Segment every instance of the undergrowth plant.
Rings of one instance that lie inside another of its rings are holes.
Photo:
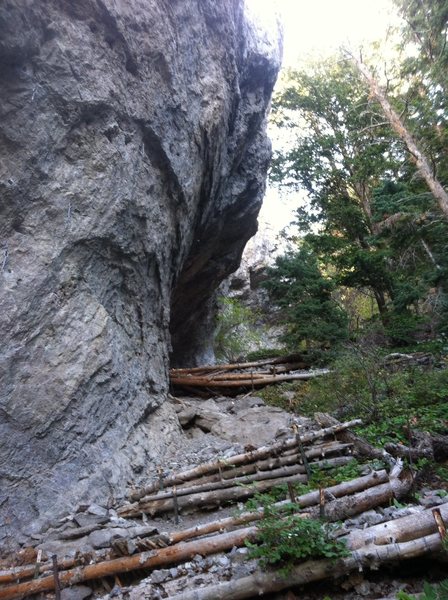
[[[250,549],[249,558],[256,558],[262,567],[276,567],[282,575],[287,575],[296,563],[302,560],[322,558],[330,558],[335,559],[347,556],[349,553],[344,543],[333,538],[331,526],[318,520],[304,518],[295,512],[300,508],[295,504],[291,503],[280,509],[274,506],[270,496],[259,495],[256,500],[259,506],[263,506],[264,513],[263,518],[257,523],[257,543],[245,542]]]
[[[424,592],[416,597],[414,595],[410,596],[405,591],[399,591],[396,597],[399,600],[448,600],[448,579],[438,584],[434,585],[424,582]]]
[[[363,425],[356,431],[368,441],[376,445],[383,445],[389,442],[399,442],[407,444],[409,432],[416,429],[433,433],[447,434],[448,428],[448,368],[432,368],[425,370],[419,367],[409,367],[394,373],[384,365],[384,356],[385,352],[373,347],[369,349],[352,346],[344,351],[334,363],[330,365],[331,373],[322,377],[311,380],[306,385],[299,388],[291,403],[300,415],[311,416],[316,412],[329,412],[342,420],[362,417]]]

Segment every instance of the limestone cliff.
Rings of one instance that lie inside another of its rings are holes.
[[[6,0],[0,4],[0,239],[0,543],[15,527],[84,499],[122,493],[128,481],[163,451],[163,427],[169,426],[169,415],[155,422],[152,414],[165,398],[171,345],[174,359],[193,359],[198,347],[193,334],[214,289],[237,266],[246,240],[254,233],[270,153],[265,131],[266,112],[279,64],[278,39],[268,44],[247,20],[241,0]]]

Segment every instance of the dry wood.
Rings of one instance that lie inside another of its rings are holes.
[[[295,447],[297,443],[296,436],[269,446],[263,446],[253,451],[209,463],[205,463],[189,470],[166,477],[164,480],[164,486],[178,485],[191,480],[223,470],[226,466],[235,467],[244,464],[255,462],[255,461],[280,454],[285,450]],[[360,418],[343,423],[339,423],[319,430],[306,433],[301,436],[301,440],[303,444],[307,444],[316,440],[342,431],[350,427],[362,424]],[[147,495],[157,491],[159,487],[158,481],[139,490],[131,492],[128,497],[132,500],[138,500]]]
[[[265,572],[257,571],[253,575],[223,583],[192,591],[185,591],[178,595],[172,596],[170,600],[242,600],[325,579],[338,577],[353,570],[362,568],[362,566],[370,567],[393,561],[413,558],[438,551],[441,546],[440,538],[435,534],[412,541],[398,544],[391,544],[379,547],[373,546],[368,546],[352,553],[349,557],[335,561],[330,559],[308,561],[295,567],[285,576],[271,571]]]
[[[59,572],[59,580],[62,588],[83,582],[140,569],[147,569],[176,563],[188,560],[197,554],[206,555],[228,550],[235,546],[241,546],[245,540],[254,536],[257,528],[251,527],[197,541],[182,543],[155,551],[145,552],[128,557],[124,557]],[[52,575],[43,578],[13,585],[0,589],[0,600],[12,600],[16,598],[21,598],[30,595],[54,590],[54,579]]]
[[[367,543],[384,544],[391,543],[395,541],[404,542],[418,537],[422,537],[433,533],[436,529],[436,524],[432,513],[432,509],[426,509],[414,514],[391,521],[370,527],[364,531],[353,531],[350,538],[350,548],[354,549],[358,548]],[[441,515],[444,520],[448,519],[448,503],[439,506]]]
[[[227,477],[215,475],[210,478],[203,478],[210,481],[203,482],[200,480],[195,480],[193,485],[187,485],[187,487],[182,487],[176,488],[176,493],[178,497],[196,493],[222,489],[235,486],[239,484],[243,485],[247,485],[254,481],[258,481],[264,479],[269,479],[284,476],[289,474],[304,473],[305,471],[303,465],[297,465],[297,461],[290,458],[288,464],[293,466],[282,466],[282,468],[275,469],[273,464],[272,470],[266,470],[263,472],[259,472],[256,464],[243,467],[237,470],[240,477]],[[139,502],[118,508],[118,513],[121,517],[123,507],[127,511],[130,509],[137,509],[140,505],[155,501],[165,500],[173,497],[173,491],[167,491],[156,494],[143,497]],[[225,474],[227,475],[234,472],[230,471]]]
[[[216,371],[220,372],[224,371],[254,368],[267,365],[272,365],[295,362],[299,361],[303,362],[302,356],[299,354],[294,354],[285,356],[243,363],[223,364],[206,366],[202,366],[190,368],[174,368],[170,370],[170,374],[204,373]]]
[[[237,517],[231,517],[207,523],[169,534],[169,540],[171,544],[218,532],[222,532],[260,519],[263,513],[262,508],[257,512],[246,512]],[[339,497],[351,494],[385,483],[388,479],[387,471],[381,470],[325,489],[324,492],[327,497]],[[20,567],[0,573],[0,584],[11,583],[34,577],[35,565],[29,565],[24,567]],[[296,501],[303,508],[317,504],[319,497],[319,492],[315,491],[297,497]],[[66,559],[59,562],[60,569],[65,570],[85,561],[85,557],[81,556],[77,559]],[[52,569],[51,561],[40,566],[40,573],[47,572]],[[289,502],[282,501],[274,505],[280,508]],[[154,533],[154,528],[148,526],[148,533]],[[129,536],[134,538],[133,531],[131,527]],[[92,559],[89,553],[88,558]]]
[[[325,496],[341,497],[348,496],[387,482],[389,478],[385,470],[372,472],[371,474],[354,479],[350,481],[341,483],[324,489]],[[301,508],[306,508],[315,505],[319,503],[319,489],[302,495],[297,498],[297,502]]]
[[[303,368],[303,363],[289,363],[287,364],[282,364],[279,366],[272,366],[272,368],[268,370],[263,370],[251,371],[249,375],[247,372],[233,373],[225,370],[221,370],[214,372],[201,374],[201,375],[189,372],[178,374],[175,373],[171,375],[172,381],[174,381],[180,377],[181,378],[193,376],[195,379],[198,378],[205,381],[214,381],[247,380],[249,376],[254,379],[257,378],[262,379],[266,377],[270,377],[286,373]]]
[[[170,534],[171,542],[175,543],[203,535],[221,531],[257,520],[261,518],[264,510],[260,509],[255,512],[246,512],[235,518],[232,517],[208,523]],[[377,486],[388,481],[388,476],[385,470],[381,470],[359,478],[333,486],[324,489],[324,494],[329,497],[334,498],[345,496],[351,494]],[[302,509],[317,504],[319,500],[319,491],[315,491],[300,496],[296,498],[296,502]],[[289,504],[289,500],[277,502],[273,505],[279,508]]]
[[[36,569],[36,565],[34,564],[29,566],[19,567],[6,571],[0,572],[0,584],[7,584],[34,577]],[[59,568],[62,570],[71,568],[77,563],[77,559],[65,559],[58,562]],[[52,571],[53,567],[52,561],[39,564],[39,574],[40,574]]]
[[[446,537],[447,533],[446,526],[442,517],[441,512],[439,508],[433,508],[432,510],[433,516],[437,526],[439,534],[442,540],[443,541]]]
[[[392,465],[396,463],[388,453],[373,446],[357,435],[350,431],[342,430],[338,435],[338,439],[344,442],[353,444],[354,452],[356,456],[364,457],[383,460]],[[337,419],[326,413],[315,413],[314,417],[317,422],[323,427],[335,426],[340,423]]]
[[[142,553],[129,557],[105,561],[95,564],[60,572],[59,577],[62,587],[76,584],[87,581],[134,570],[152,568],[184,561],[189,559],[196,554],[206,555],[227,550],[234,546],[241,546],[246,539],[254,539],[256,535],[256,527],[251,527],[193,542],[183,543],[156,551]],[[218,522],[195,527],[185,531],[172,534],[170,539],[174,542],[194,536],[203,535],[228,527],[259,519],[262,515],[262,511],[255,513],[247,513],[235,519],[224,519]],[[0,600],[10,600],[45,591],[52,591],[55,579],[51,576],[28,582],[9,586],[0,590]],[[326,489],[334,494],[341,493],[345,490],[373,484],[378,480],[383,480],[385,472],[378,472],[362,478]],[[345,507],[341,504],[339,512],[329,510],[330,518],[343,519]],[[305,502],[306,495],[298,498],[299,503]],[[434,520],[432,520],[433,530],[436,526]],[[327,507],[331,506],[332,502],[328,502]],[[373,495],[369,495],[372,503]]]
[[[271,459],[262,463],[257,463],[229,471],[201,480],[195,480],[193,485],[188,485],[188,487],[176,487],[176,494],[178,497],[207,491],[218,490],[239,485],[248,485],[254,481],[260,481],[264,479],[273,479],[299,473],[306,473],[305,467],[298,463],[297,457],[289,457],[286,459]],[[138,507],[149,502],[158,501],[174,497],[173,491],[166,491],[152,495],[143,497],[139,502],[118,508],[118,514],[122,515],[122,508],[127,512],[131,509],[136,509],[138,515]],[[347,464],[354,459],[352,457],[336,457],[310,463],[311,466],[318,469],[326,469]],[[241,477],[229,477],[229,474],[233,474],[236,470]],[[260,469],[260,464],[265,468]],[[281,468],[274,468],[278,466]]]
[[[53,573],[54,586],[55,594],[55,600],[60,600],[61,598],[61,588],[59,578],[59,569],[56,555],[52,555]]]
[[[263,492],[275,486],[290,482],[307,482],[307,477],[301,473],[293,475],[260,481],[249,482],[247,486],[238,486],[182,496],[177,499],[179,510],[194,509],[217,506],[230,501],[246,499],[251,497],[257,493]],[[169,498],[165,500],[155,501],[147,503],[143,502],[137,505],[125,506],[119,509],[118,514],[122,517],[128,517],[139,516],[142,512],[153,516],[161,513],[173,511],[173,499]]]
[[[385,445],[385,449],[394,456],[406,458],[415,461],[421,458],[426,458],[440,462],[448,458],[448,435],[434,434],[413,429],[407,432],[410,439],[411,446],[406,446],[402,444],[389,443]]]
[[[325,519],[332,521],[339,520],[342,514],[344,519],[364,512],[374,507],[387,504],[395,498],[400,499],[406,496],[409,492],[412,486],[412,478],[410,473],[402,480],[394,477],[391,481],[368,489],[353,495],[344,497],[325,503],[324,507]],[[311,518],[319,518],[321,515],[320,505],[306,510]]]
[[[202,477],[185,483],[179,486],[178,490],[183,489],[188,486],[217,481],[226,480],[260,471],[265,471],[289,465],[300,464],[300,458],[297,453],[297,449],[292,449],[287,456],[274,457],[232,469],[222,470],[220,473]],[[312,447],[306,454],[307,458],[325,457],[329,454],[340,452],[351,449],[352,444],[343,444],[337,442],[318,447],[319,448]],[[309,464],[318,466],[322,463],[314,461]],[[326,459],[330,464],[332,459]]]
[[[327,374],[329,370],[322,370],[317,372],[297,373],[286,374],[275,376],[266,376],[256,377],[254,372],[253,377],[246,377],[245,379],[237,380],[230,379],[224,380],[215,380],[207,377],[191,376],[171,376],[171,381],[172,385],[181,387],[185,385],[191,387],[223,388],[246,387],[254,386],[257,387],[261,385],[263,386],[274,383],[297,380],[307,380]]]
[[[208,382],[217,381],[233,381],[248,380],[248,373],[226,373],[228,374],[209,375],[200,377],[201,381],[205,386]],[[250,374],[250,379],[259,379],[263,380],[267,377],[271,377],[273,375],[268,372],[262,372],[258,371]],[[172,381],[175,383],[178,378],[173,376]],[[197,379],[195,376],[195,382]]]

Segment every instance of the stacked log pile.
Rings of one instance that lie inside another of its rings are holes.
[[[352,445],[334,441],[321,443],[310,448],[310,444],[356,425],[362,421],[354,420],[343,424],[339,423],[301,435],[297,433],[288,439],[221,460],[203,464],[190,470],[159,479],[143,489],[130,494],[130,499],[136,501],[118,508],[118,514],[122,517],[135,517],[145,513],[152,515],[184,509],[199,509],[213,507],[229,501],[239,501],[282,484],[306,482],[311,468],[324,469],[349,463],[353,458],[351,451]]]
[[[336,560],[327,559],[307,561],[294,567],[287,576],[277,573],[257,571],[249,576],[197,590],[171,596],[171,600],[240,600],[278,591],[324,579],[335,578],[347,573],[367,567],[377,569],[382,565],[396,561],[419,557],[441,551],[442,541],[431,511],[425,511],[425,514],[410,518],[406,517],[384,524],[379,528],[374,527],[348,535],[345,540],[350,551],[349,556]],[[440,510],[446,519],[448,515],[448,503]],[[395,536],[389,535],[392,528]]]
[[[309,370],[307,364],[299,354],[284,357],[243,363],[224,364],[191,368],[170,369],[170,377],[173,388],[178,388],[194,393],[200,393],[204,390],[211,391],[216,390],[224,394],[235,394],[242,390],[259,388],[267,385],[289,381],[300,380],[307,380],[329,372],[326,368],[316,371]]]
[[[149,515],[168,515],[176,521],[184,511],[210,508],[224,503],[239,501],[276,485],[308,480],[309,472],[350,461],[357,452],[356,438],[348,430],[360,421],[343,423],[333,422],[328,426],[298,434],[296,430],[290,438],[221,460],[201,464],[188,470],[160,477],[146,487],[129,493],[129,502],[117,508],[117,514],[128,519]],[[209,556],[243,546],[247,540],[257,541],[257,523],[263,516],[263,508],[231,516],[160,534],[149,523],[139,528],[140,535],[130,544],[128,539],[116,540],[109,548],[86,557],[81,555],[58,561],[44,554],[34,556],[35,563],[0,571],[0,600],[11,600],[91,581],[99,581],[127,573],[149,571],[190,561],[196,556]],[[443,526],[448,518],[448,502],[435,509],[419,509],[417,513],[390,521],[386,516],[381,524],[348,532],[342,528],[341,533],[346,539],[349,555],[337,561],[317,560],[297,565],[286,579],[273,571],[265,574],[258,570],[244,577],[233,577],[230,582],[208,585],[199,590],[167,593],[167,597],[186,600],[228,599],[247,598],[346,573],[367,565],[376,567],[386,562],[409,558],[439,551],[445,534]],[[378,470],[330,487],[294,496],[298,514],[303,518],[325,518],[328,522],[341,521],[406,497],[412,486],[412,475],[398,460],[389,472]],[[284,500],[275,504],[280,510],[291,502]]]
[[[345,536],[350,555],[336,562],[327,560],[309,561],[298,566],[285,578],[273,573],[264,574],[258,571],[253,575],[191,593],[187,591],[173,598],[193,599],[248,598],[254,595],[276,591],[296,585],[340,575],[364,566],[377,567],[386,562],[411,558],[439,551],[443,545],[433,508],[418,513],[361,530],[356,530]],[[170,546],[129,556],[106,560],[84,566],[70,565],[67,560],[58,564],[57,580],[62,588],[84,582],[144,569],[155,569],[180,563],[191,559],[197,555],[205,556],[243,545],[246,540],[256,540],[257,527],[239,527],[242,523],[261,518],[261,511],[227,519],[185,530],[172,533],[169,538]],[[364,491],[358,496],[364,500],[362,506],[357,504],[354,496],[351,503],[347,503],[349,496],[339,498],[339,508],[330,506],[338,500],[328,502],[327,519],[331,521],[342,519],[355,512],[355,507],[361,510],[383,503],[386,498],[401,497],[409,489],[403,481],[399,484],[391,478],[387,484],[376,483],[384,480],[384,473],[380,472],[362,482],[360,477],[356,486],[370,485],[368,502]],[[55,589],[55,574],[46,575],[54,567],[48,562],[41,566],[42,576],[32,579],[36,569],[32,566],[1,573],[0,582],[21,581],[0,588],[0,600],[12,600]],[[448,502],[436,509],[442,521],[448,520]],[[315,515],[309,509],[303,515],[305,519]],[[385,496],[383,490],[385,484],[392,492]],[[335,491],[325,490],[330,495]],[[339,491],[343,491],[344,483]]]

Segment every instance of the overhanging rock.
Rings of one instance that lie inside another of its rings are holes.
[[[265,132],[266,111],[279,64],[278,39],[269,45],[245,18],[242,0],[146,0],[58,0],[40,1],[10,0],[0,5],[0,306],[0,524],[0,546],[23,525],[84,500],[120,494],[134,474],[152,465],[176,432],[175,419],[161,405],[166,394],[172,332],[174,357],[187,356],[194,344],[192,332],[213,289],[237,265],[245,242],[254,233],[270,151]]]

